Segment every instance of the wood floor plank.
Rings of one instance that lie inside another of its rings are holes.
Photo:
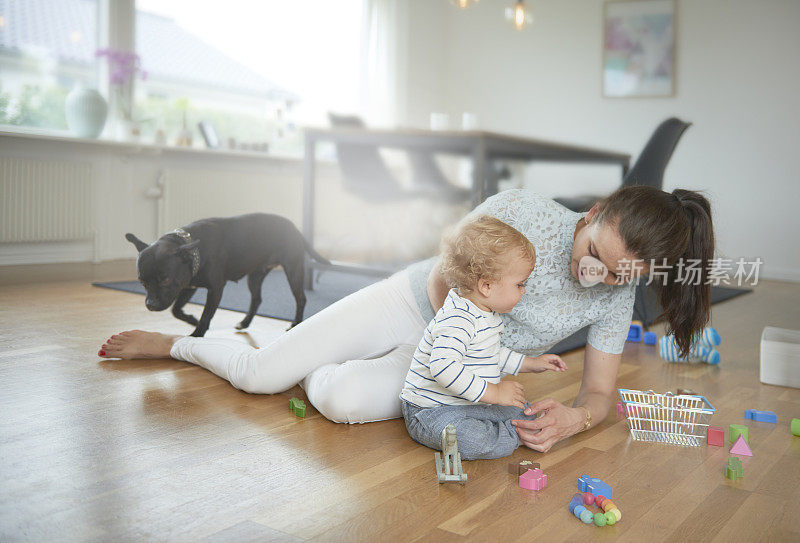
[[[797,540],[800,533],[800,440],[788,432],[789,419],[800,416],[800,390],[761,384],[758,380],[758,343],[763,325],[800,328],[800,285],[764,281],[752,293],[713,307],[713,322],[723,336],[721,365],[663,363],[653,346],[626,344],[618,379],[619,387],[665,391],[687,386],[706,395],[716,409],[712,425],[748,424],[754,457],[744,460],[745,478],[732,482],[721,476],[729,447],[687,448],[631,441],[626,422],[613,412],[595,428],[554,446],[546,455],[519,448],[509,459],[466,461],[467,485],[437,484],[432,452],[410,439],[401,420],[351,426],[328,422],[309,403],[306,419],[296,418],[287,408],[289,397],[307,398],[299,387],[273,396],[245,394],[202,368],[174,360],[104,361],[94,356],[100,343],[110,335],[131,327],[185,334],[192,328],[167,314],[146,312],[141,296],[92,287],[85,281],[44,282],[40,273],[28,284],[16,273],[13,285],[0,279],[0,451],[0,540],[363,541],[571,541],[589,538],[637,541],[679,541]],[[624,520],[603,530],[585,526],[566,509],[579,474],[597,475],[612,485]],[[531,401],[551,396],[570,404],[580,385],[583,350],[564,355],[570,370],[563,374],[518,376]],[[258,317],[246,335],[232,329],[242,315],[222,310],[215,316],[209,336],[233,338],[251,345],[265,345],[284,332],[287,323]],[[505,468],[508,460],[540,461],[550,481],[542,493],[523,490]],[[778,425],[743,420],[745,407],[778,412]]]
[[[751,492],[727,485],[718,485],[706,498],[703,503],[694,507],[686,519],[681,523],[675,526],[666,541],[706,541],[711,538],[732,522],[746,524],[745,518],[738,519],[734,514],[750,496]],[[737,537],[735,540],[746,541]]]
[[[746,541],[800,541],[800,518],[797,514],[798,500],[788,501],[779,497],[758,493],[751,493],[737,509],[730,508],[730,515],[734,518],[739,517],[750,518],[752,522],[742,523],[727,522],[716,534],[711,533],[714,542]]]
[[[228,542],[239,543],[295,543],[303,541],[303,540],[250,521],[243,521],[199,540],[200,543],[224,543]]]

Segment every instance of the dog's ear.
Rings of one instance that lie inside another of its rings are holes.
[[[191,251],[199,246],[201,240],[196,240],[186,244],[182,245],[178,247],[177,252],[180,256],[185,257],[189,257]]]
[[[134,244],[139,253],[149,246],[131,233],[127,233],[125,236],[126,240]]]

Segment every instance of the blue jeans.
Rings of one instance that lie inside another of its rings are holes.
[[[519,437],[511,421],[520,419],[529,420],[535,419],[537,415],[525,416],[521,408],[483,404],[444,406],[424,408],[402,401],[402,411],[409,434],[416,442],[436,450],[441,450],[442,431],[448,424],[456,426],[458,449],[463,460],[486,459],[500,458],[510,456],[520,445]]]

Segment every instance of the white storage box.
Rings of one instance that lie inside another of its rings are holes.
[[[760,381],[767,384],[800,388],[800,331],[791,330],[772,327],[765,327],[762,333],[760,352]]]

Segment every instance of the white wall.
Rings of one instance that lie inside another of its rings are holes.
[[[800,102],[800,2],[793,0],[681,0],[677,2],[676,96],[656,99],[604,99],[601,92],[602,2],[598,0],[538,0],[530,2],[536,22],[524,32],[513,31],[503,18],[506,0],[485,0],[463,12],[444,1],[408,0],[410,37],[408,50],[406,124],[426,126],[430,111],[446,111],[456,120],[464,110],[476,113],[483,128],[624,151],[636,157],[657,123],[673,115],[694,123],[681,140],[664,179],[666,191],[679,187],[706,191],[713,204],[719,255],[730,257],[761,257],[764,261],[760,276],[800,281],[800,216],[795,209],[800,201]],[[619,182],[619,172],[613,168],[534,166],[526,168],[527,185],[549,195],[610,192]]]

